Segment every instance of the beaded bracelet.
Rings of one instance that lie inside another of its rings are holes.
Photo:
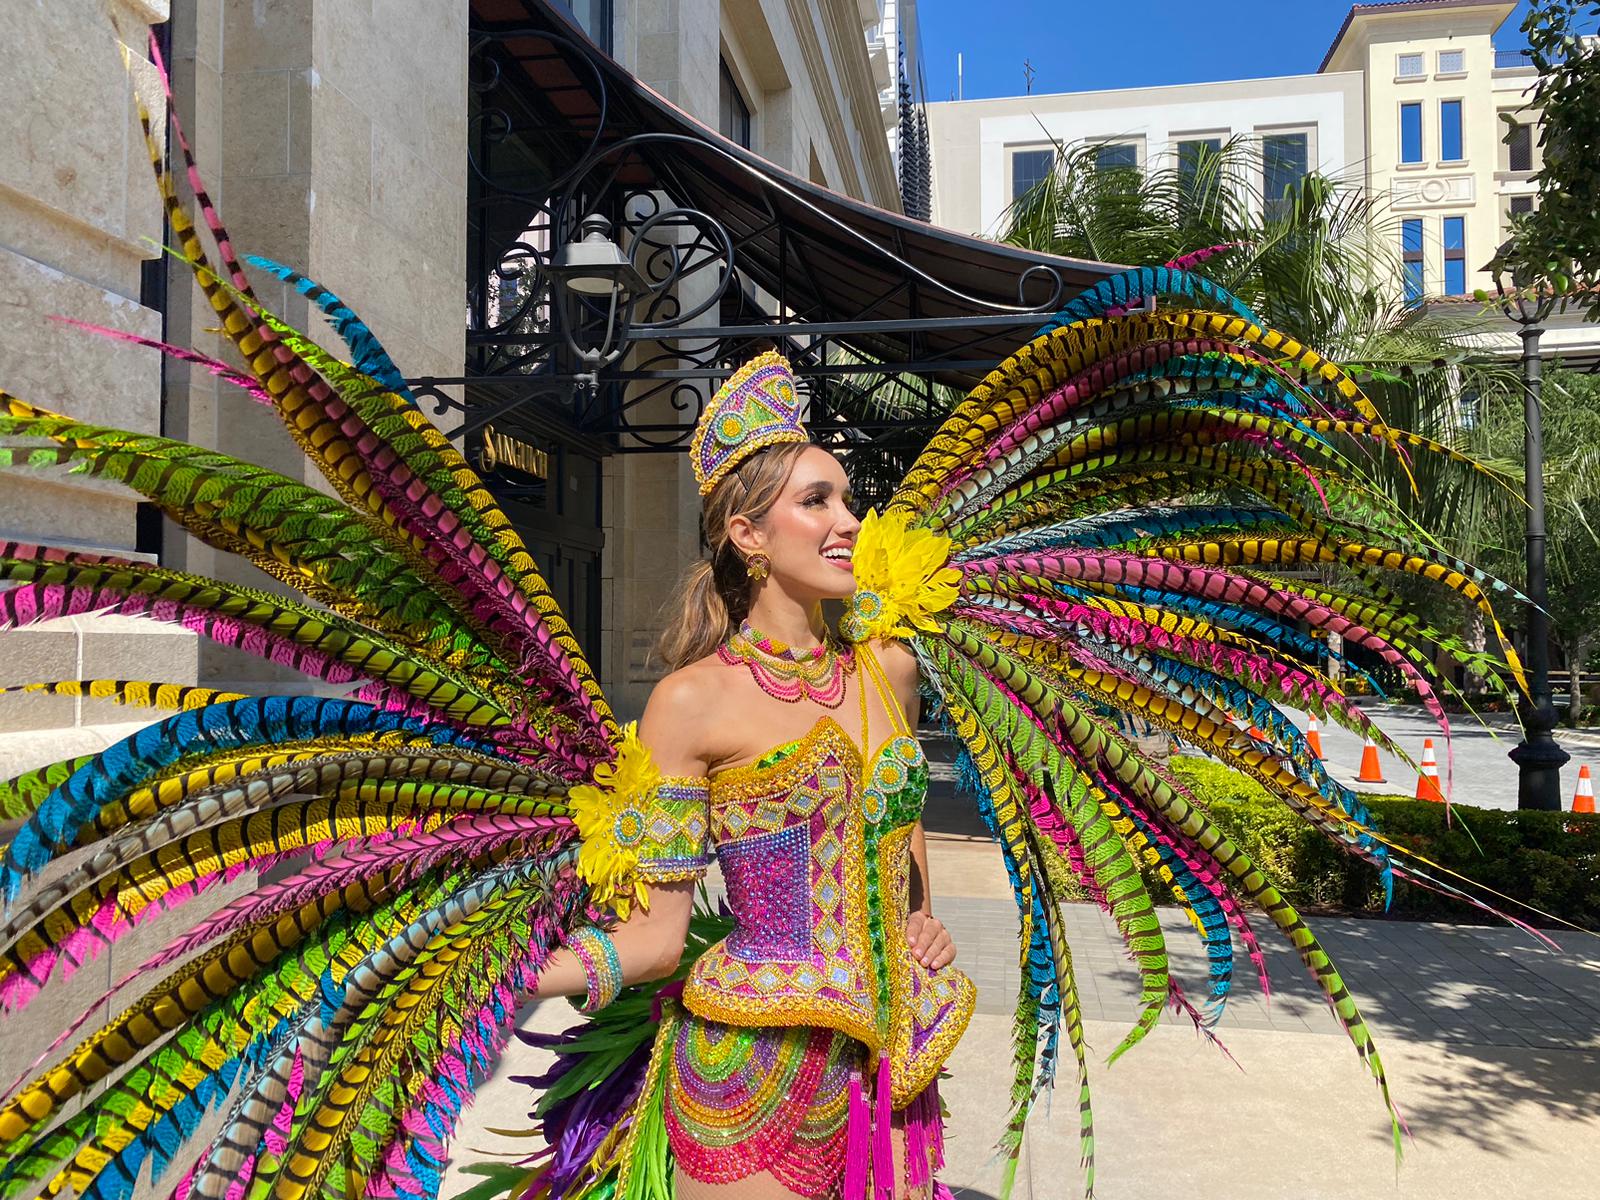
[[[622,968],[612,939],[605,931],[592,924],[576,930],[569,935],[566,944],[583,967],[587,981],[587,997],[580,1010],[592,1013],[610,1004],[618,996],[623,984]]]

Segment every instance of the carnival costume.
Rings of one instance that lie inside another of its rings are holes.
[[[1384,425],[1351,377],[1191,273],[1162,267],[1119,274],[1074,300],[954,409],[882,513],[867,514],[853,557],[858,589],[843,631],[856,643],[858,695],[877,687],[896,727],[856,730],[843,706],[799,739],[710,780],[663,778],[631,729],[620,729],[531,558],[478,476],[421,411],[370,330],[333,294],[278,263],[248,260],[315,302],[350,349],[344,362],[264,309],[209,202],[175,119],[172,128],[216,256],[205,249],[141,110],[173,237],[248,370],[166,346],[274,408],[334,494],[200,447],[83,423],[0,394],[0,461],[12,468],[66,467],[131,487],[197,539],[256,565],[286,587],[271,593],[128,559],[12,543],[0,547],[0,621],[10,626],[88,610],[143,614],[294,668],[345,696],[253,696],[131,681],[62,680],[37,689],[178,710],[105,751],[30,771],[2,785],[3,813],[20,822],[0,865],[6,912],[0,1000],[15,1010],[141,921],[252,868],[276,872],[158,950],[65,1028],[0,1102],[0,1197],[50,1181],[86,1196],[126,1197],[146,1165],[180,1197],[433,1196],[457,1116],[506,1044],[513,1016],[555,946],[569,945],[589,975],[585,1025],[561,1038],[537,1108],[551,1150],[533,1163],[500,1168],[512,1195],[668,1197],[675,1164],[703,1179],[767,1168],[801,1196],[888,1194],[887,1115],[905,1109],[908,1184],[921,1187],[938,1159],[937,1073],[973,1007],[964,975],[923,969],[905,949],[908,842],[926,793],[927,765],[872,656],[875,639],[903,638],[918,658],[929,716],[947,730],[1016,888],[1021,939],[1015,1075],[1002,1145],[1015,1161],[1028,1112],[1066,1054],[1077,1084],[1084,1159],[1093,1158],[1086,1048],[1058,904],[1071,880],[1116,920],[1142,981],[1140,1011],[1121,1054],[1172,1004],[1209,1030],[1233,982],[1236,943],[1261,970],[1255,927],[1266,919],[1290,938],[1388,1099],[1378,1055],[1341,977],[1292,906],[1118,722],[1127,713],[1234,766],[1381,874],[1455,891],[1438,870],[1387,842],[1358,798],[1329,777],[1277,704],[1292,704],[1386,740],[1322,672],[1315,633],[1334,630],[1396,671],[1441,720],[1434,655],[1489,666],[1399,607],[1384,578],[1417,575],[1461,594],[1495,623],[1483,574],[1436,551],[1362,472],[1360,456],[1452,453]],[[607,930],[663,880],[696,877],[717,854],[727,883],[727,914],[696,913],[677,980],[625,988]],[[768,444],[804,438],[792,376],[774,356],[730,381],[698,429],[693,456],[703,486]],[[1210,955],[1201,1011],[1173,979],[1144,868],[1192,920]],[[1520,684],[1520,664],[1500,636],[1503,667]],[[220,1133],[193,1135],[221,1107]]]

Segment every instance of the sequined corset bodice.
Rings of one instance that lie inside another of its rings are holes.
[[[975,997],[972,981],[952,966],[933,973],[912,958],[905,936],[911,867],[910,839],[926,798],[928,767],[916,738],[901,733],[879,746],[864,771],[857,746],[831,717],[822,717],[808,734],[750,764],[711,777],[709,836],[724,877],[736,928],[726,939],[706,952],[695,965],[684,993],[686,1007],[707,1019],[746,1025],[824,1025],[844,1031],[865,1044],[871,1053],[890,1055],[895,1105],[902,1105],[929,1083],[968,1023]]]

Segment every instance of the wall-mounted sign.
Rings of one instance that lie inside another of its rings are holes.
[[[510,436],[498,433],[491,424],[483,429],[478,455],[479,468],[486,472],[502,467],[510,468],[540,479],[547,479],[549,471],[549,452]]]

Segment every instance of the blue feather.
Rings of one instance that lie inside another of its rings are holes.
[[[493,754],[495,749],[450,729],[353,701],[305,696],[266,696],[214,704],[159,721],[118,742],[79,769],[50,793],[13,839],[0,866],[0,881],[6,901],[16,898],[24,878],[76,843],[79,828],[92,819],[102,806],[139,786],[180,758],[201,751],[221,752],[238,747],[350,734],[406,731],[430,737],[436,744],[449,744]]]
[[[1160,267],[1138,267],[1107,278],[1070,301],[1034,333],[1035,338],[1077,321],[1102,317],[1110,310],[1130,307],[1150,297],[1174,295],[1210,301],[1263,328],[1265,324],[1248,306],[1221,287],[1200,276],[1174,268]]]
[[[415,398],[402,375],[376,336],[349,306],[328,289],[291,268],[259,255],[248,255],[245,261],[287,283],[309,299],[328,317],[332,326],[350,350],[356,367],[414,406]]]

